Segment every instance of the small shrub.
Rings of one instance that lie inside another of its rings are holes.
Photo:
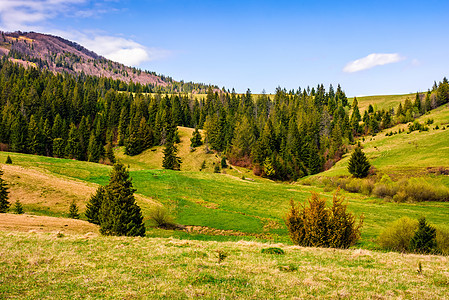
[[[397,186],[393,184],[379,183],[374,185],[373,194],[377,197],[381,198],[392,197],[397,193]]]
[[[298,266],[294,264],[291,263],[287,265],[278,265],[278,269],[281,271],[289,272],[293,272],[298,270]]]
[[[357,242],[360,237],[360,232],[363,222],[363,217],[361,217],[357,225],[355,216],[350,213],[346,212],[347,205],[343,204],[344,198],[338,196],[338,191],[334,194],[332,207],[326,207],[326,200],[323,198],[319,198],[318,194],[314,193],[308,201],[308,207],[301,205],[296,207],[292,199],[291,208],[285,219],[286,224],[291,238],[294,243],[302,246],[347,248]]]
[[[216,165],[215,165],[214,169],[214,173],[220,173],[221,172],[220,167],[218,164]]]
[[[219,263],[223,262],[224,260],[228,255],[228,253],[222,250],[217,250],[217,254],[218,262]]]
[[[449,230],[445,228],[437,228],[436,234],[437,250],[440,253],[444,255],[449,255]]]
[[[5,163],[8,164],[12,164],[12,160],[10,156],[8,155]]]
[[[226,160],[226,159],[224,156],[221,160],[221,168],[223,169],[228,167]]]
[[[206,167],[206,162],[204,159],[200,167],[199,171],[201,171],[205,169]]]
[[[417,221],[407,217],[402,217],[389,225],[386,229],[382,231],[377,240],[381,247],[387,250],[391,250],[401,252],[408,252],[410,249],[410,242],[415,233],[415,232],[418,227],[418,223]]]
[[[176,226],[174,222],[174,219],[167,208],[163,206],[158,205],[149,211],[149,219],[159,228],[168,229],[172,229],[176,228]]]
[[[261,250],[261,253],[267,254],[284,255],[285,253],[283,249],[276,247],[268,247],[270,248],[265,248]]]
[[[433,226],[429,225],[423,216],[419,221],[418,229],[415,231],[414,235],[410,241],[410,250],[419,253],[431,253],[435,252],[437,245],[436,234],[436,230]]]
[[[15,214],[23,214],[24,212],[23,207],[19,200],[16,200],[15,204],[14,202],[13,210]]]

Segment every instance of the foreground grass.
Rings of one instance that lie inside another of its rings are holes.
[[[0,253],[0,298],[45,299],[142,298],[158,298],[181,299],[201,297],[208,299],[239,298],[247,299],[302,298],[389,298],[444,299],[449,293],[448,257],[413,255],[405,255],[394,253],[378,253],[365,250],[339,250],[276,245],[285,251],[286,255],[273,255],[260,253],[262,249],[273,245],[250,242],[225,243],[143,238],[73,236],[58,237],[54,234],[36,233],[32,234],[0,232],[0,242],[2,246]],[[226,257],[221,263],[217,260],[218,253],[226,253]],[[416,272],[421,262],[422,274]]]

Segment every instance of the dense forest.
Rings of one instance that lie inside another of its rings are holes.
[[[136,155],[153,146],[176,141],[176,126],[181,126],[204,129],[204,139],[209,149],[215,150],[225,156],[232,164],[252,168],[255,174],[281,180],[292,180],[330,168],[347,150],[347,145],[352,144],[355,137],[367,134],[374,134],[399,122],[408,122],[430,109],[449,102],[449,85],[446,78],[426,94],[417,94],[414,102],[408,100],[397,109],[377,111],[371,106],[362,116],[359,111],[356,98],[351,105],[340,85],[335,89],[331,86],[326,90],[322,84],[316,87],[288,91],[278,87],[274,96],[263,94],[255,96],[249,90],[243,95],[210,87],[204,99],[198,99],[185,93],[173,94],[151,93],[131,93],[129,84],[112,79],[84,75],[56,74],[44,69],[25,68],[4,58],[0,62],[0,150],[109,163],[114,161],[113,146],[124,146],[126,155]]]

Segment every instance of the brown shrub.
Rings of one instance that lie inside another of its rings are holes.
[[[343,204],[344,198],[338,196],[338,189],[333,198],[333,207],[327,208],[325,198],[319,198],[318,194],[312,192],[312,196],[308,200],[308,207],[303,205],[295,206],[293,199],[291,202],[291,208],[285,219],[286,224],[291,238],[295,244],[303,246],[348,248],[359,240],[361,228],[363,223],[363,217],[361,217],[357,225],[355,216],[346,211],[347,205]]]

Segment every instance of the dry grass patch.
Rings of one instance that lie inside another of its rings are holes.
[[[0,214],[0,231],[38,232],[43,232],[52,233],[59,232],[65,234],[83,234],[92,233],[95,235],[99,235],[98,226],[81,220],[43,216],[27,215],[18,215],[6,213],[7,214]]]
[[[67,213],[71,202],[75,201],[81,212],[85,210],[85,204],[89,196],[95,192],[96,185],[92,184],[88,184],[77,180],[55,176],[49,173],[19,166],[2,164],[1,166],[4,171],[4,178],[8,184],[10,193],[10,197],[9,201],[13,203],[18,199],[25,207],[25,213],[28,207],[33,207],[37,206],[41,209],[51,210],[52,212]]]

